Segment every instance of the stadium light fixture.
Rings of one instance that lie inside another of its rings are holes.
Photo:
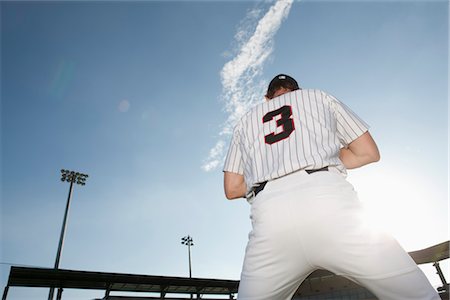
[[[86,180],[89,175],[77,172],[63,169],[61,171],[61,181],[64,182],[66,181],[70,183],[69,192],[65,210],[61,232],[60,237],[56,258],[55,262],[54,269],[58,269],[59,267],[60,258],[63,246],[66,227],[67,227],[67,219],[71,200],[73,189],[74,183],[80,185],[84,186],[86,184]],[[48,295],[48,300],[53,300],[54,288],[50,288],[49,297]],[[62,290],[58,290],[57,300],[61,298]]]
[[[191,254],[190,247],[194,245],[192,237],[188,235],[188,236],[183,237],[181,241],[181,244],[186,245],[188,246],[188,250],[189,264],[189,278],[192,278],[191,261]]]

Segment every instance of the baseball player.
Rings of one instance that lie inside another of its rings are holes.
[[[238,294],[239,300],[287,300],[291,298],[304,279],[316,269],[325,269],[349,279],[365,287],[381,300],[419,300],[440,299],[438,294],[412,259],[391,236],[370,228],[363,218],[363,208],[351,184],[346,181],[346,169],[353,169],[378,161],[380,156],[376,145],[368,130],[368,125],[336,98],[320,90],[300,89],[296,81],[288,75],[279,74],[270,82],[266,96],[266,101],[253,108],[236,124],[224,167],[224,188],[227,199],[247,198],[251,206],[252,229],[246,249]]]

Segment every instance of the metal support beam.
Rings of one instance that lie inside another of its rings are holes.
[[[446,292],[450,292],[449,284],[447,283],[443,273],[440,267],[439,262],[436,262],[432,265],[435,267],[440,278],[442,283],[443,283],[443,286],[446,291]]]
[[[63,289],[61,288],[59,288],[57,292],[57,298],[55,299],[60,300],[61,300],[62,296]]]
[[[4,290],[4,291],[3,295],[2,300],[6,300],[7,299],[8,289],[9,291],[9,286],[6,286]]]
[[[105,291],[105,297],[103,298],[107,299],[108,299],[108,298],[110,294],[111,289],[111,285],[108,285],[107,289]]]

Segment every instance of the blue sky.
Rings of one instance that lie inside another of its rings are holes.
[[[207,172],[203,166],[212,159],[210,152],[220,140],[227,146],[229,136],[223,130],[230,126],[229,91],[223,84],[224,66],[239,55],[275,2],[233,1],[228,2],[202,1],[163,2],[145,1],[6,2],[1,1],[1,288],[5,287],[10,265],[53,267],[69,185],[60,181],[60,169],[64,168],[89,174],[86,186],[75,187],[60,268],[70,269],[175,276],[188,276],[187,248],[179,243],[184,235],[193,235],[195,245],[192,250],[193,277],[238,279],[248,233],[250,229],[249,206],[244,200],[228,202],[223,195],[221,164]],[[262,100],[263,87],[277,73],[287,73],[296,78],[302,87],[323,89],[347,104],[368,123],[381,151],[382,159],[379,163],[349,173],[349,178],[370,210],[374,222],[390,231],[408,251],[418,250],[448,240],[448,3],[444,1],[302,1],[294,1],[261,52],[271,54],[243,74],[239,92],[255,101]],[[10,288],[9,299],[45,298],[48,292],[41,289]],[[102,292],[68,291],[64,295],[68,300],[102,296]],[[422,266],[433,285],[439,285],[439,279],[431,266]],[[443,263],[448,281],[450,277],[447,261]],[[245,107],[246,103],[238,103],[233,109]],[[214,158],[223,158],[223,148]]]

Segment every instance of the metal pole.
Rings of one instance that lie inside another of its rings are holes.
[[[191,241],[188,241],[188,246],[189,262],[189,276],[190,280],[192,278],[191,263],[191,253],[190,249],[191,245]],[[190,299],[193,299],[193,295],[191,292],[190,297]]]
[[[449,292],[449,286],[440,267],[439,262],[436,262],[432,265],[435,267],[440,278],[444,288],[446,292]]]
[[[69,195],[68,196],[62,227],[61,232],[57,255],[54,268],[57,269],[59,268],[59,263],[64,241],[65,232],[67,225],[67,221],[68,215],[73,189],[74,180],[73,182],[73,179],[70,183]]]
[[[64,216],[61,232],[60,237],[57,254],[55,262],[54,268],[56,271],[59,267],[60,258],[63,246],[66,227],[67,225],[67,221],[68,215],[71,199],[73,189],[73,185],[76,178],[72,178],[70,181],[70,185],[68,197]],[[51,287],[49,293],[48,300],[53,300],[54,291],[54,287]]]
[[[3,297],[2,295],[2,300],[6,300],[7,299],[7,295],[9,290],[9,286],[6,286],[4,290]]]
[[[192,278],[191,263],[191,254],[190,247],[191,247],[190,243],[188,243],[188,247],[189,259],[189,278]]]
[[[62,296],[63,289],[61,288],[59,288],[58,291],[57,296],[57,300],[61,300]]]
[[[181,244],[186,245],[188,246],[188,250],[189,266],[189,277],[191,280],[192,276],[191,261],[191,254],[190,247],[194,245],[193,243],[193,239],[188,235],[188,236],[183,237],[181,241]],[[193,295],[194,294],[190,293],[190,299],[193,299]]]

